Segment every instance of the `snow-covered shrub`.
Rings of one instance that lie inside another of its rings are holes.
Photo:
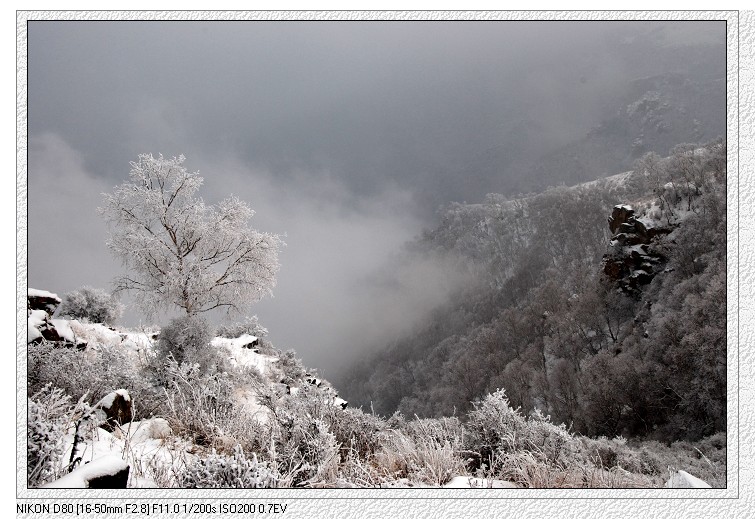
[[[373,488],[382,487],[388,480],[381,472],[372,458],[366,459],[360,456],[355,448],[351,448],[346,451],[346,455],[339,465],[338,478],[334,485],[335,487],[346,488]]]
[[[354,454],[363,459],[368,459],[376,452],[380,445],[383,433],[387,428],[385,422],[376,416],[364,413],[361,409],[349,408],[340,411],[334,407],[334,412],[326,417],[329,427],[341,449],[341,459],[345,460],[349,454]]]
[[[29,487],[37,487],[58,478],[62,473],[62,458],[64,451],[63,440],[70,422],[69,414],[73,408],[69,397],[64,395],[62,390],[48,385],[27,399],[27,479]]]
[[[403,430],[415,441],[432,440],[440,444],[448,443],[457,449],[461,449],[463,445],[464,429],[458,418],[454,417],[443,417],[441,418],[425,418],[421,419],[417,418],[408,422],[404,425]]]
[[[536,411],[529,420],[517,410],[511,407],[503,389],[500,389],[474,404],[474,409],[468,414],[467,428],[469,435],[465,440],[468,449],[479,454],[482,463],[491,458],[496,452],[513,453],[523,451],[532,452],[541,462],[552,463],[564,461],[567,444],[575,441],[563,425],[557,426],[550,423],[549,419]]]
[[[656,442],[643,442],[643,446],[652,451],[659,460],[662,467],[662,476],[668,478],[668,468],[675,470],[683,470],[705,481],[715,488],[722,488],[727,486],[726,461],[727,450],[725,433],[718,433],[695,442],[679,441],[667,445]]]
[[[308,486],[334,480],[337,474],[339,458],[339,445],[328,424],[333,422],[333,414],[342,411],[333,405],[332,396],[320,388],[309,384],[302,384],[295,393],[278,396],[268,388],[259,387],[257,397],[259,402],[270,410],[271,421],[269,425],[272,442],[271,459],[275,461],[281,474],[285,474],[293,486]]]
[[[512,408],[504,391],[501,389],[474,404],[474,408],[468,415],[466,426],[470,434],[467,438],[467,444],[470,450],[478,453],[483,460],[490,458],[496,451],[513,451],[520,450],[523,446],[521,442],[522,434],[526,428],[526,421],[519,411]]]
[[[235,388],[231,376],[224,372],[210,374],[202,372],[197,364],[179,363],[169,355],[165,368],[166,384],[165,395],[166,417],[173,431],[199,444],[216,446],[223,435],[224,425],[230,420],[236,419],[237,411],[234,407],[233,392]]]
[[[205,458],[200,458],[188,465],[179,482],[180,486],[184,488],[277,488],[279,484],[279,475],[268,467],[267,463],[259,462],[255,453],[248,459],[240,446],[236,446],[231,456],[221,455],[214,452]]]
[[[203,372],[210,370],[217,359],[214,348],[210,348],[209,344],[212,338],[212,332],[207,322],[199,317],[188,315],[171,320],[169,324],[162,329],[159,336],[156,349],[158,363],[165,363],[170,355],[179,364],[186,362],[199,364]]]
[[[117,320],[122,314],[123,310],[123,305],[112,295],[101,289],[85,286],[65,294],[59,310],[59,315],[77,319],[85,320],[95,323],[106,323],[110,324]]]
[[[287,384],[296,383],[306,377],[307,373],[306,369],[301,361],[293,350],[289,350],[280,354],[278,358],[277,367],[282,371],[284,376],[282,382]]]
[[[544,461],[553,463],[561,461],[567,461],[573,451],[576,447],[576,442],[563,424],[557,425],[550,422],[550,417],[542,414],[542,411],[536,409],[527,420],[529,437],[525,441],[530,444],[530,448],[536,449],[540,456]]]
[[[430,436],[413,439],[402,431],[392,431],[383,435],[382,448],[375,454],[375,461],[377,465],[388,479],[408,478],[410,481],[437,486],[441,486],[448,482],[455,476],[466,472],[465,462],[460,451],[447,440],[442,442]]]
[[[581,437],[581,441],[584,464],[591,464],[602,469],[612,469],[616,467],[630,472],[648,475],[658,475],[665,472],[665,467],[659,467],[649,451],[644,452],[627,447],[626,440],[621,437],[610,439],[603,437],[595,439]]]
[[[268,330],[259,324],[258,317],[255,315],[250,317],[246,317],[243,321],[220,325],[216,333],[219,337],[230,338],[230,339],[237,338],[244,334],[250,335],[259,338],[264,337],[268,334]]]
[[[57,348],[48,343],[43,342],[39,344],[29,344],[27,349],[28,367],[28,392],[33,393],[40,391],[47,384],[61,389],[74,400],[78,400],[88,392],[91,396],[98,388],[103,395],[94,395],[93,398],[99,398],[109,391],[101,387],[101,381],[95,360],[84,351],[80,351],[74,348]]]

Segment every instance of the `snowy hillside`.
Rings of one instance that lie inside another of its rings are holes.
[[[456,418],[407,420],[398,413],[387,420],[349,407],[330,384],[305,368],[292,352],[282,353],[261,338],[245,333],[236,338],[216,337],[206,344],[206,356],[213,358],[212,369],[203,372],[200,363],[168,361],[159,367],[160,332],[149,330],[134,331],[79,320],[51,319],[46,311],[30,289],[29,327],[39,333],[29,333],[29,390],[28,453],[29,485],[53,488],[120,486],[137,487],[394,487],[504,488],[551,486],[655,486],[687,484],[682,474],[670,479],[669,467],[683,468],[718,482],[719,475],[684,455],[684,448],[660,448],[661,453],[626,445],[625,441],[576,437],[537,414],[527,418],[510,407],[502,390],[481,400],[463,422]],[[701,447],[714,460],[723,453],[719,438]],[[59,335],[55,341],[42,337],[52,329]]]

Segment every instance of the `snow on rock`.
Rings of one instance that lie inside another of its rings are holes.
[[[444,488],[520,488],[513,483],[507,481],[483,478],[464,476],[455,476],[451,481],[444,485]]]
[[[129,466],[127,462],[115,455],[106,455],[81,466],[70,473],[57,480],[42,486],[42,488],[126,488],[129,474]]]
[[[38,297],[54,299],[60,301],[62,301],[58,295],[48,291],[30,288],[28,288],[27,293],[28,297]]]
[[[43,337],[41,330],[49,325],[47,312],[43,310],[30,310],[27,321],[27,343],[35,341]]]
[[[49,316],[53,315],[55,311],[62,301],[60,297],[53,293],[47,291],[30,288],[27,289],[27,305],[30,310],[44,310]]]
[[[665,488],[712,488],[709,484],[702,480],[682,470],[673,473],[665,485]]]
[[[152,418],[138,422],[132,422],[111,433],[102,428],[95,429],[83,446],[82,457],[82,467],[87,462],[94,462],[103,457],[114,456],[120,459],[125,456],[127,462],[132,468],[129,477],[128,487],[153,488],[175,485],[175,474],[179,474],[183,466],[194,458],[194,454],[189,454],[192,445],[189,441],[167,433],[170,428],[166,420],[162,418]],[[66,446],[62,458],[64,462],[70,459],[74,436],[72,427],[63,440]]]
[[[30,310],[27,319],[27,343],[33,342],[42,339],[54,342],[61,342],[68,346],[76,346],[82,349],[86,347],[86,342],[76,336],[70,325],[70,321],[63,319],[49,319],[49,315],[46,310],[39,309],[35,310]]]
[[[30,322],[27,326],[27,344],[38,340],[42,338],[42,334],[36,326],[32,326]]]
[[[68,320],[62,319],[54,319],[51,321],[59,336],[64,340],[74,344],[76,343],[76,338]]]
[[[28,324],[38,328],[43,325],[47,321],[48,315],[44,310],[31,310],[28,316]]]
[[[130,422],[133,417],[131,397],[125,389],[119,389],[104,396],[94,407],[102,409],[106,416],[106,420],[102,427],[107,430],[113,430],[116,425],[121,425]]]

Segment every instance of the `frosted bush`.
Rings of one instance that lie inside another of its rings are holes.
[[[332,398],[325,390],[306,383],[301,385],[296,393],[279,396],[264,387],[258,388],[257,400],[269,409],[272,420],[270,427],[272,446],[271,458],[277,462],[280,472],[286,475],[293,486],[309,486],[327,481],[333,481],[337,474],[339,458],[339,445],[329,425],[338,419],[335,415],[342,410],[333,405]]]
[[[214,452],[205,458],[201,458],[188,465],[185,472],[180,477],[180,486],[184,488],[277,488],[279,484],[279,477],[277,473],[269,468],[266,463],[258,461],[255,453],[248,459],[240,446],[235,446],[232,456],[220,455]]]
[[[165,389],[167,418],[173,430],[201,445],[214,445],[221,439],[224,426],[228,421],[238,419],[238,409],[235,408],[233,395],[234,387],[231,376],[226,373],[206,374],[201,371],[198,365],[186,363],[180,364],[170,356],[166,365],[167,388]]]
[[[461,448],[463,443],[464,431],[462,424],[456,417],[445,417],[441,418],[429,418],[417,419],[407,422],[404,426],[404,430],[414,441],[432,440],[440,444],[447,442],[456,448]]]
[[[62,471],[62,459],[64,451],[63,439],[69,424],[69,414],[72,408],[69,397],[64,395],[62,390],[48,385],[27,400],[27,479],[29,487],[36,487],[53,480],[60,476]]]
[[[336,476],[339,459],[339,447],[334,436],[329,430],[327,425],[321,419],[313,419],[303,414],[292,414],[284,409],[280,409],[278,415],[278,426],[274,436],[275,442],[276,460],[281,471],[285,473],[293,486],[305,487],[314,484],[333,480]]]
[[[355,454],[364,460],[373,455],[380,446],[381,438],[381,433],[387,429],[386,423],[377,416],[367,414],[359,409],[348,408],[342,411],[334,407],[333,413],[326,417],[329,427],[341,449],[341,459],[345,459],[349,453]]]
[[[276,366],[282,371],[284,376],[282,382],[289,384],[302,380],[307,376],[306,370],[301,360],[297,358],[295,352],[290,350],[280,354]]]
[[[513,453],[524,451],[530,452],[543,462],[552,463],[563,461],[567,445],[574,440],[563,426],[556,426],[550,423],[547,417],[536,411],[528,421],[518,410],[511,407],[503,389],[499,389],[475,404],[475,408],[470,412],[466,426],[469,432],[466,442],[470,450],[479,453],[482,461],[492,458],[496,452]]]
[[[172,320],[161,330],[157,344],[157,362],[165,363],[169,355],[179,364],[186,362],[199,364],[203,372],[209,371],[217,361],[215,349],[211,348],[209,344],[212,338],[212,332],[208,324],[204,319],[194,316],[184,316]]]
[[[382,448],[375,455],[376,464],[384,471],[384,476],[390,479],[406,478],[419,483],[441,486],[448,482],[455,476],[467,472],[461,452],[447,440],[442,442],[430,437],[419,437],[414,439],[400,431],[392,431],[383,435]]]
[[[86,286],[68,293],[64,297],[58,315],[78,319],[85,320],[95,323],[112,323],[118,319],[122,314],[123,310],[123,305],[115,298],[112,295],[101,289]]]
[[[241,335],[246,334],[260,338],[265,336],[268,334],[268,330],[259,324],[257,316],[255,315],[244,319],[243,321],[226,324],[220,326],[217,331],[217,336],[231,339],[240,337]]]

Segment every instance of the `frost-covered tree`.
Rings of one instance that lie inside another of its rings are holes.
[[[170,159],[144,154],[131,164],[130,180],[115,188],[113,194],[105,194],[105,204],[99,209],[111,228],[107,245],[115,255],[120,257],[131,272],[116,281],[116,290],[132,290],[138,293],[137,302],[146,313],[152,315],[157,309],[177,306],[190,315],[217,309],[235,312],[271,293],[279,270],[278,253],[283,243],[278,235],[260,232],[251,228],[248,223],[254,212],[247,204],[233,196],[222,201],[216,206],[207,206],[196,194],[203,181],[197,172],[188,172],[183,165],[184,156]]]

